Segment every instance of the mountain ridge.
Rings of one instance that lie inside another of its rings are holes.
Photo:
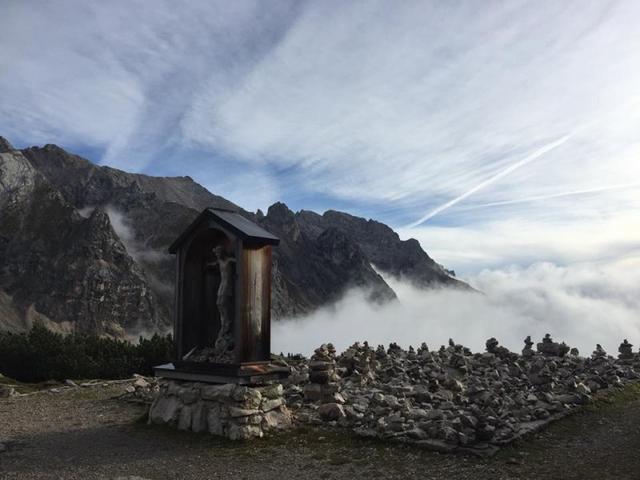
[[[274,319],[302,316],[339,299],[351,287],[368,289],[370,301],[384,302],[396,299],[396,294],[372,266],[387,274],[403,277],[421,288],[448,287],[471,288],[451,276],[422,250],[417,240],[403,240],[389,227],[379,222],[332,210],[320,214],[306,210],[293,212],[281,201],[269,207],[267,214],[249,212],[227,199],[212,193],[189,177],[157,177],[101,166],[50,143],[43,147],[13,148],[8,140],[0,136],[0,310],[8,320],[0,327],[15,330],[26,329],[36,320],[43,321],[49,328],[62,331],[83,331],[118,337],[131,336],[169,329],[172,323],[174,260],[166,249],[179,233],[206,207],[220,207],[235,210],[281,238],[280,246],[274,250],[273,287],[272,299]]]

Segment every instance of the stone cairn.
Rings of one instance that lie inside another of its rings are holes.
[[[576,410],[591,400],[594,395],[640,380],[640,354],[632,353],[632,345],[626,340],[620,345],[618,358],[610,357],[599,344],[590,357],[580,357],[578,351],[561,342],[555,342],[548,333],[535,347],[530,337],[525,338],[522,355],[510,351],[493,338],[487,340],[485,353],[475,353],[451,340],[437,351],[430,351],[426,344],[405,350],[394,344],[372,348],[366,342],[354,344],[338,356],[330,344],[322,345],[309,360],[301,356],[286,358],[293,372],[286,383],[285,395],[289,405],[295,405],[293,412],[298,421],[323,422],[348,428],[358,435],[414,444],[437,451],[471,450],[477,453],[487,454]]]
[[[304,388],[304,397],[305,401],[314,403],[318,402],[321,404],[318,410],[321,417],[328,420],[338,420],[346,415],[342,406],[346,401],[340,392],[341,388],[338,382],[340,378],[336,372],[335,349],[331,343],[323,344],[315,350],[308,366],[309,378],[309,382]]]
[[[527,336],[524,341],[525,345],[525,346],[522,351],[522,356],[526,358],[531,358],[534,354],[532,347],[534,344],[532,341],[530,336]]]
[[[291,413],[286,407],[282,384],[276,384],[254,387],[226,384],[216,385],[163,379],[160,383],[160,390],[150,409],[149,416],[149,423],[170,425],[182,430],[189,430],[195,432],[207,432],[234,440],[240,440],[261,437],[269,431],[286,429],[292,425]]]
[[[620,344],[618,351],[619,352],[618,359],[626,363],[634,360],[635,357],[632,351],[633,345],[629,343],[627,339],[623,339],[625,340]]]

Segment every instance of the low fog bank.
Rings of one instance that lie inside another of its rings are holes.
[[[332,342],[340,352],[354,342],[367,340],[374,345],[395,342],[405,347],[420,345],[423,341],[433,350],[452,338],[475,351],[483,351],[486,338],[495,337],[505,346],[519,353],[528,334],[538,343],[545,333],[550,333],[554,339],[579,348],[581,355],[589,355],[598,342],[611,354],[616,354],[619,343],[625,338],[635,345],[634,350],[640,346],[640,256],[607,263],[584,263],[563,267],[550,263],[537,263],[527,268],[515,267],[502,270],[486,270],[465,280],[485,294],[473,293],[450,289],[422,291],[401,280],[384,277],[398,295],[399,301],[380,306],[366,302],[366,292],[354,289],[333,306],[321,309],[306,317],[273,322],[272,351],[309,354],[323,342]]]

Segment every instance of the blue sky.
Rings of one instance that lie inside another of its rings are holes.
[[[189,175],[212,191],[254,211],[281,199],[294,209],[338,209],[387,222],[405,237],[416,237],[436,260],[463,273],[548,260],[562,265],[603,261],[637,254],[640,247],[640,3],[631,1],[389,2],[112,1],[108,2],[0,0],[0,132],[19,147],[53,142],[101,164],[156,175]]]

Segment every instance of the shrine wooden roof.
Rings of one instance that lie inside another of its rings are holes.
[[[197,228],[203,221],[212,220],[238,237],[245,243],[252,245],[278,245],[280,239],[255,223],[241,215],[235,211],[217,208],[205,208],[196,218],[171,245],[169,248],[169,253],[176,253],[180,246]]]

